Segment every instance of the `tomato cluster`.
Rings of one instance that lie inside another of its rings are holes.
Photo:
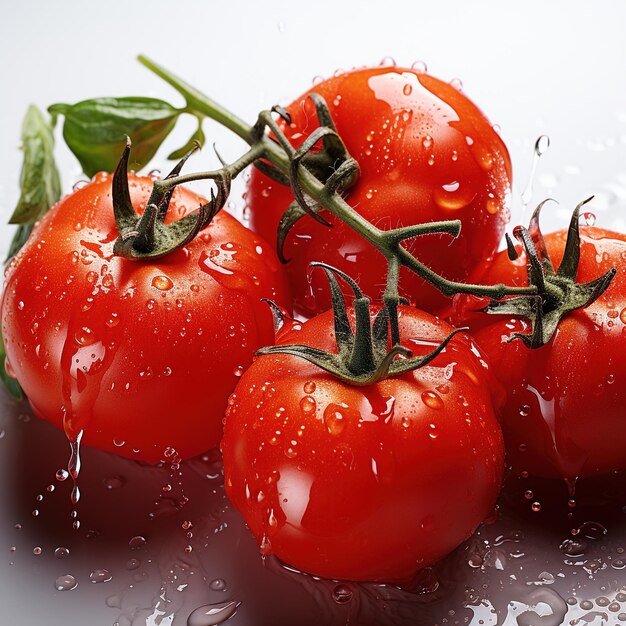
[[[626,323],[625,278],[615,271],[626,258],[626,236],[589,226],[579,231],[577,208],[569,229],[542,237],[536,213],[529,229],[514,230],[522,245],[497,253],[507,221],[512,168],[505,145],[481,112],[456,87],[411,69],[381,67],[344,73],[318,84],[284,110],[239,133],[252,144],[250,156],[207,176],[222,183],[209,202],[174,181],[183,163],[164,181],[125,173],[129,147],[113,176],[102,172],[47,211],[8,268],[2,304],[2,331],[9,374],[18,380],[37,415],[64,429],[69,439],[153,464],[166,457],[189,458],[221,443],[227,493],[258,540],[262,550],[317,576],[402,583],[461,544],[491,512],[499,493],[506,459],[515,472],[569,481],[626,468],[625,389],[626,353],[620,349]],[[253,161],[257,165],[246,192],[252,231],[220,210],[231,176]],[[460,219],[461,233],[450,242],[455,224],[417,236],[408,226]],[[478,283],[451,301],[442,295],[442,280]],[[355,295],[347,305],[334,275],[343,277]],[[351,169],[345,184],[330,185],[347,164]],[[330,290],[322,272],[310,274],[312,261],[325,267]],[[178,112],[161,103],[168,126]],[[283,233],[285,214],[302,211]],[[187,108],[203,105],[201,94],[194,92]],[[470,334],[454,334],[454,327],[468,326]],[[308,321],[285,318],[293,310]],[[430,270],[419,273],[416,258]],[[341,213],[340,201],[353,213]]]

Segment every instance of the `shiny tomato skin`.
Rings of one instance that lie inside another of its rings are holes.
[[[378,67],[351,71],[316,84],[311,90],[326,98],[338,131],[350,153],[359,162],[361,174],[358,182],[346,195],[347,202],[372,223],[383,229],[441,220],[460,219],[463,225],[461,235],[454,242],[449,236],[437,235],[423,236],[404,245],[420,260],[445,277],[460,281],[476,281],[480,263],[495,253],[509,217],[508,200],[511,182],[511,163],[504,143],[478,108],[456,88],[429,75],[398,67]],[[294,227],[286,239],[285,256],[291,260],[287,266],[296,311],[306,317],[328,309],[330,303],[322,273],[313,276],[310,289],[305,279],[310,261],[324,261],[356,277],[365,293],[378,298],[384,289],[386,264],[381,254],[352,230],[325,212],[323,216],[333,223],[331,230],[305,215]],[[274,244],[280,218],[293,198],[288,189],[254,170],[249,185],[247,199],[252,229]],[[450,303],[436,289],[403,268],[400,283],[403,295],[420,308],[438,313]],[[314,107],[306,92],[286,108],[292,116],[292,125],[285,131],[296,147],[318,126]]]
[[[548,478],[563,478],[573,484],[577,478],[626,469],[626,352],[623,345],[626,332],[626,275],[619,269],[607,291],[587,308],[574,311],[562,319],[552,340],[541,348],[529,350],[518,340],[506,341],[512,332],[530,333],[530,327],[526,320],[471,312],[477,305],[463,296],[455,302],[454,322],[468,324],[475,339],[488,356],[495,372],[508,392],[508,399],[501,412],[501,420],[507,451],[507,462],[516,473],[527,472],[531,475]],[[594,227],[581,227],[581,258],[577,278],[580,283],[593,280],[612,268],[622,268],[626,257],[626,235]],[[524,253],[516,262],[509,262],[506,252],[499,253],[483,279],[485,283],[527,284]],[[561,262],[567,231],[557,231],[544,237],[555,267]]]
[[[61,200],[41,221],[24,247],[11,263],[7,272],[2,311],[2,332],[10,365],[37,415],[63,428],[71,439],[84,429],[83,443],[135,459],[158,463],[167,448],[173,448],[182,459],[195,455],[219,444],[227,398],[256,349],[273,342],[272,316],[259,298],[272,297],[289,307],[289,294],[283,272],[270,246],[223,211],[189,245],[160,259],[146,262],[130,261],[111,255],[117,233],[111,202],[111,175],[99,173],[93,181]],[[174,193],[167,220],[172,221],[196,209],[205,200],[191,191],[180,187]],[[142,212],[152,187],[152,179],[130,174],[130,192],[135,209]]]
[[[264,553],[273,553],[293,567],[328,578],[395,582],[406,581],[419,569],[438,560],[468,538],[495,505],[503,470],[503,445],[489,390],[490,372],[467,337],[457,336],[431,366],[363,388],[346,384],[299,358],[285,355],[259,356],[242,378],[229,402],[222,448],[227,495],[242,514]],[[401,307],[400,328],[406,346],[423,355],[452,330],[446,323],[415,309]],[[279,344],[301,343],[332,351],[334,343],[332,312],[326,312],[279,336]]]

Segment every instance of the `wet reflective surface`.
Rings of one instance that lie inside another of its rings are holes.
[[[467,542],[436,567],[419,573],[408,589],[319,579],[288,569],[273,558],[261,559],[255,542],[224,496],[220,458],[215,452],[179,465],[166,460],[161,467],[148,466],[84,447],[81,477],[80,529],[72,529],[71,481],[57,471],[67,457],[67,442],[62,432],[33,417],[26,406],[15,403],[2,395],[0,426],[1,500],[0,534],[4,546],[0,569],[0,613],[3,623],[64,625],[81,623],[87,613],[93,626],[168,626],[332,624],[391,625],[549,626],[626,623],[626,512],[626,479],[618,477],[578,485],[576,504],[572,509],[566,485],[510,476],[497,513]]]

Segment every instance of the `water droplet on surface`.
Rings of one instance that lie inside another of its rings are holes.
[[[147,542],[143,536],[138,535],[130,539],[129,544],[130,550],[138,550],[144,548]]]
[[[381,59],[379,66],[387,67],[391,67],[396,66],[396,62],[394,58],[390,56],[386,56]]]
[[[227,586],[226,581],[220,578],[219,578],[212,580],[209,585],[210,589],[214,591],[225,591]]]
[[[316,383],[313,381],[306,381],[304,385],[303,389],[305,393],[310,394],[314,392],[316,388]]]
[[[217,626],[225,622],[233,616],[242,602],[230,601],[226,602],[213,604],[208,604],[197,608],[187,617],[187,626]]]
[[[77,580],[71,575],[67,574],[58,577],[55,581],[55,588],[59,591],[67,591],[75,589],[78,585]]]
[[[541,503],[536,501],[537,502],[533,502],[531,506],[531,510],[534,512],[539,512],[541,509]]]
[[[233,374],[237,377],[241,377],[244,371],[244,367],[241,365],[237,365],[233,370]]]
[[[57,547],[54,552],[55,557],[58,559],[63,559],[69,556],[70,552],[69,548],[63,547]]]
[[[453,78],[449,83],[450,85],[459,91],[462,91],[463,87],[463,84],[460,78]]]
[[[108,570],[103,568],[98,569],[94,570],[90,573],[89,578],[92,583],[104,583],[109,582],[112,578],[112,574]]]
[[[353,594],[351,590],[346,584],[340,584],[335,586],[332,592],[332,597],[334,601],[338,604],[345,604],[349,602],[352,598]]]
[[[42,551],[41,547],[37,546],[38,547],[33,548],[33,554],[37,556],[41,555]]]

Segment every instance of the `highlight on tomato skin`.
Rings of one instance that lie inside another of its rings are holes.
[[[500,428],[493,409],[492,373],[469,337],[457,334],[433,362],[419,369],[364,387],[348,385],[297,357],[282,354],[259,356],[242,377],[228,404],[222,449],[227,495],[243,516],[264,554],[272,553],[293,567],[326,578],[405,583],[421,568],[438,561],[465,540],[492,511],[500,489],[505,455]],[[399,322],[403,344],[418,355],[432,351],[453,329],[447,323],[416,309],[401,306]],[[335,341],[331,310],[300,325],[292,325],[277,338],[280,345],[303,344],[331,351]]]
[[[227,398],[258,347],[273,343],[274,332],[271,314],[260,298],[274,298],[284,307],[290,309],[289,293],[283,271],[271,247],[225,212],[220,212],[208,227],[183,248],[152,262],[129,261],[111,254],[118,233],[111,204],[111,175],[101,172],[86,186],[65,197],[42,219],[29,240],[8,268],[2,307],[2,333],[10,366],[23,388],[36,414],[63,429],[72,441],[84,429],[83,443],[121,455],[149,462],[162,460],[165,449],[174,449],[180,458],[189,458],[219,444]],[[166,221],[172,222],[197,209],[206,200],[181,186],[175,190]],[[137,212],[142,213],[154,180],[130,174],[130,195]]]
[[[360,167],[360,179],[346,194],[346,201],[372,223],[381,228],[392,228],[430,221],[461,219],[463,226],[459,238],[453,241],[441,235],[426,235],[405,243],[407,249],[434,271],[452,280],[475,283],[483,269],[482,262],[496,252],[509,218],[508,204],[512,177],[510,158],[506,147],[482,112],[458,89],[429,75],[402,67],[377,67],[347,72],[317,84],[287,107],[293,121],[289,127],[282,125],[288,137],[297,148],[318,125],[315,108],[307,94],[314,92],[324,97],[341,138]],[[323,261],[352,275],[366,292],[376,299],[380,298],[385,282],[385,262],[379,252],[342,222],[324,211],[323,216],[334,225],[330,229],[307,216],[298,221],[285,240],[285,256],[290,259],[287,266],[296,312],[307,317],[328,309],[330,304],[322,276],[313,276],[310,287],[305,277],[311,261]],[[271,180],[257,170],[253,170],[247,196],[252,229],[275,245],[280,217],[293,199],[289,189]],[[423,309],[438,313],[448,308],[450,302],[432,286],[403,268],[400,282],[402,295]]]
[[[606,291],[586,308],[573,311],[562,318],[552,339],[545,346],[530,350],[520,340],[507,341],[513,332],[530,333],[529,321],[521,318],[488,315],[478,312],[484,305],[462,295],[455,299],[452,323],[468,325],[477,343],[487,355],[495,373],[508,391],[508,400],[499,413],[507,449],[507,461],[516,476],[524,472],[536,477],[565,479],[573,490],[576,480],[626,469],[626,428],[624,419],[626,402],[626,352],[623,347],[626,328],[626,275],[619,269]],[[592,281],[613,268],[622,268],[626,254],[626,235],[596,227],[580,225],[580,262],[577,275],[578,282]],[[519,258],[511,263],[506,252],[499,253],[482,280],[486,283],[501,282],[514,285],[527,285],[526,255],[518,246]],[[555,267],[561,263],[568,231],[561,230],[545,235],[546,246]]]

